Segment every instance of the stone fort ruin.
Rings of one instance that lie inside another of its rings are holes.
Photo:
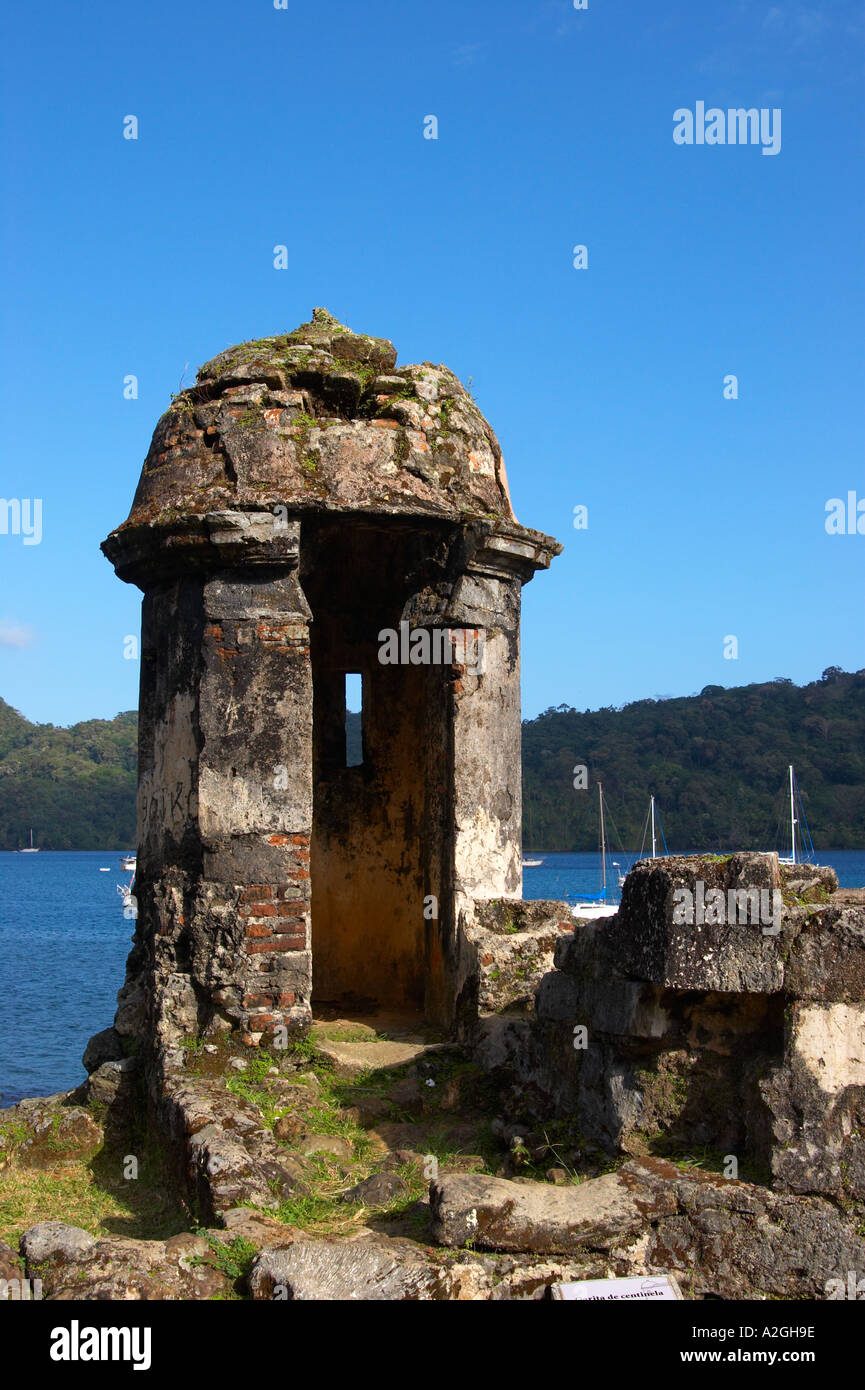
[[[636,1162],[711,1148],[807,1203],[795,1218],[807,1224],[819,1197],[821,1230],[835,1232],[831,1202],[860,1211],[865,1194],[865,889],[840,892],[832,870],[780,864],[776,855],[747,854],[644,861],[629,874],[617,915],[576,926],[565,903],[522,902],[519,635],[521,586],[560,551],[556,541],[515,522],[497,439],[454,374],[428,363],[398,368],[391,343],[353,333],[319,309],[294,333],[233,347],[205,365],[158,423],[129,517],[103,544],[119,575],[144,590],[139,749],[138,923],[114,1026],[89,1044],[87,1097],[130,1083],[142,1061],[159,1122],[200,1210],[219,1215],[244,1202],[273,1206],[274,1188],[295,1182],[273,1132],[215,1080],[189,1070],[190,1042],[220,1033],[253,1047],[303,1037],[316,1007],[421,1019],[436,1026],[496,1083],[503,1141],[538,1157],[549,1150],[548,1122],[563,1118],[579,1165],[592,1153],[631,1154]],[[812,1270],[795,1241],[788,1275],[766,1273],[789,1243],[781,1226],[767,1245],[726,1175],[704,1191],[729,1214],[730,1249],[763,1240],[749,1288],[812,1291],[849,1255],[827,1247]],[[741,1280],[718,1276],[709,1228],[682,1236],[676,1171],[640,1169],[620,1182],[661,1182],[669,1227],[655,1227],[645,1269],[706,1265],[709,1289],[741,1289]],[[677,921],[676,894],[708,887],[723,895],[754,892],[780,904],[772,929]],[[487,1175],[433,1186],[434,1233],[447,1245],[493,1194]],[[569,1250],[574,1234],[498,1231],[492,1212],[487,1248]],[[347,738],[346,677],[362,681],[361,748]]]
[[[516,523],[497,438],[453,372],[429,363],[399,367],[391,342],[353,333],[320,308],[310,321],[291,333],[230,348],[200,368],[195,386],[181,391],[157,425],[129,517],[102,545],[120,577],[143,589],[139,758],[138,924],[116,1022],[117,1032],[171,1049],[185,1033],[233,1028],[250,1044],[309,1027],[313,1000],[413,1010],[447,1030],[454,1027],[460,988],[457,923],[477,898],[518,897],[521,890],[520,587],[561,550],[553,539]],[[359,762],[346,753],[346,679],[362,680],[362,754]],[[380,633],[396,634],[396,647],[385,653]],[[422,633],[439,659],[424,660]]]
[[[496,438],[452,373],[429,363],[398,369],[391,344],[351,333],[321,309],[296,332],[233,348],[206,365],[158,423],[129,519],[104,544],[120,575],[144,589],[140,719],[138,919],[114,1026],[94,1035],[83,1054],[89,1079],[74,1091],[22,1103],[0,1116],[0,1162],[41,1163],[63,1135],[78,1155],[101,1153],[97,1178],[154,1142],[156,1183],[182,1200],[182,1231],[165,1239],[100,1238],[52,1219],[23,1232],[19,1259],[0,1241],[0,1278],[44,1279],[48,1298],[475,1299],[545,1298],[560,1282],[676,1278],[686,1298],[865,1298],[865,889],[839,888],[834,870],[746,851],[639,860],[629,872],[615,914],[575,922],[566,903],[521,900],[519,645],[520,586],[559,551],[556,542],[515,522]],[[347,680],[362,682],[360,745],[346,703]],[[240,1275],[235,1240],[256,1252]]]

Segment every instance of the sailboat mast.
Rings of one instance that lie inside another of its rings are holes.
[[[651,811],[651,827],[652,849],[652,858],[656,858],[656,843],[655,820],[655,799],[653,794],[650,801]]]
[[[791,830],[791,853],[792,863],[796,864],[795,825],[794,776],[793,764],[789,764],[790,793],[790,808]]]
[[[599,782],[599,806],[601,849],[602,879],[602,896],[606,896],[606,865],[605,832],[602,784]]]

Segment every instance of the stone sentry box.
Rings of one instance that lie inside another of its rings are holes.
[[[561,550],[554,540],[515,522],[497,438],[453,373],[429,363],[398,369],[390,342],[355,334],[320,309],[296,332],[234,347],[206,364],[157,425],[129,518],[102,546],[120,577],[144,590],[139,750],[138,922],[114,1027],[170,1053],[187,1033],[233,1028],[250,1044],[309,1026],[313,998],[346,1006],[371,1001],[452,1027],[456,1008],[458,921],[476,899],[519,896],[521,889],[519,630],[521,585]],[[443,664],[381,663],[379,633],[399,625],[472,634]],[[362,763],[346,765],[345,674],[358,673],[363,681]],[[482,666],[465,658],[483,645]]]

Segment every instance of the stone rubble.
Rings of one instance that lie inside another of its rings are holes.
[[[554,966],[538,983],[533,1010],[490,1009],[479,993],[462,1019],[463,1037],[478,1061],[503,1083],[510,1077],[515,1103],[537,1119],[568,1115],[588,1148],[640,1154],[663,1138],[671,1152],[707,1147],[770,1175],[777,1189],[862,1204],[865,1199],[865,905],[849,905],[831,870],[797,864],[794,874],[772,854],[734,854],[638,862],[626,881],[617,915],[578,925],[555,945]],[[727,893],[747,888],[779,893],[783,902],[777,934],[767,934],[759,922],[675,924],[676,892],[699,884]]]

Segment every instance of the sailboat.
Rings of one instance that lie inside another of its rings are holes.
[[[571,913],[576,919],[585,921],[615,915],[619,905],[606,903],[607,880],[606,857],[606,838],[602,782],[598,782],[599,803],[600,843],[601,870],[602,884],[599,898],[576,904],[571,907]],[[620,882],[624,881],[619,870]]]
[[[17,852],[24,854],[34,854],[40,852],[40,848],[33,845],[33,830],[31,827],[30,832],[30,846],[21,849]]]
[[[665,854],[667,850],[666,843],[659,817],[656,812],[655,797],[651,794],[649,808],[643,827],[643,836],[638,860],[649,858],[653,860],[658,857],[657,835],[659,831],[664,843]],[[626,874],[622,872],[620,863],[614,860],[612,865],[617,871],[618,884],[620,888],[624,886]],[[646,835],[649,830],[651,841],[651,854],[646,856],[645,851]]]
[[[664,852],[668,853],[665,837],[659,816],[656,811],[655,796],[651,794],[649,808],[643,827],[643,834],[640,851],[639,859],[650,858],[654,860],[659,857],[658,852],[657,837],[659,832],[664,844]],[[650,831],[651,845],[651,854],[647,856],[644,852],[648,830]]]
[[[789,766],[789,803],[791,851],[789,856],[779,856],[779,863],[786,865],[794,865],[798,862],[813,860],[814,849],[792,762]],[[799,828],[800,853],[797,861],[797,825]]]

